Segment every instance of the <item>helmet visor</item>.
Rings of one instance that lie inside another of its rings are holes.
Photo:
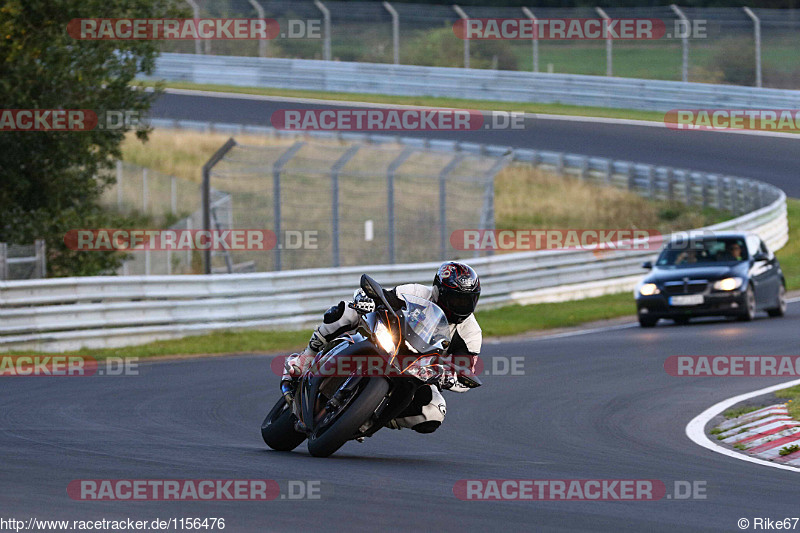
[[[448,290],[444,295],[444,306],[449,313],[457,317],[465,318],[474,312],[479,297],[479,293],[465,293]]]

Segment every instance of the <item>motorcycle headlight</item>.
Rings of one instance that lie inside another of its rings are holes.
[[[388,353],[393,353],[395,350],[395,343],[392,335],[388,328],[381,322],[378,322],[375,331],[375,336],[378,343],[381,347],[384,350]]]
[[[649,296],[661,293],[656,284],[652,283],[646,283],[641,286],[639,291],[641,295],[645,296]]]
[[[716,290],[726,291],[730,291],[738,289],[742,285],[744,280],[742,278],[734,277],[730,277],[718,281],[714,283],[713,288]]]

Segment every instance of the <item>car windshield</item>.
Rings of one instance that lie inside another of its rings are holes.
[[[443,349],[442,342],[450,340],[450,330],[448,321],[440,307],[428,300],[411,295],[401,294],[406,303],[404,314],[408,339],[417,351],[426,351],[432,349]]]
[[[745,240],[739,237],[729,237],[731,238],[696,239],[671,243],[662,251],[657,260],[656,266],[688,267],[697,266],[705,266],[723,263],[733,263],[743,261],[748,258]]]

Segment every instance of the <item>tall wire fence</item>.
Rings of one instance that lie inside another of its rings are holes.
[[[230,255],[218,254],[211,263],[214,270],[245,265],[250,270],[260,271],[371,264],[411,263],[464,256],[450,245],[449,235],[458,228],[494,228],[494,176],[506,164],[504,159],[485,155],[434,151],[396,144],[322,143],[311,140],[299,140],[288,146],[259,146],[235,145],[210,174],[211,189],[230,195],[230,202],[225,211],[233,228],[244,229],[268,228],[276,233],[277,244],[272,250],[231,251]]]
[[[762,84],[769,87],[795,88],[800,80],[800,9],[697,8],[661,6],[604,8],[603,13],[611,18],[646,18],[663,20],[666,31],[664,37],[656,40],[616,40],[611,43],[600,40],[462,40],[453,32],[453,25],[463,14],[470,18],[514,18],[519,19],[602,18],[598,8],[522,8],[462,5],[460,14],[453,5],[426,5],[391,2],[369,2],[262,0],[194,0],[196,17],[266,17],[278,20],[282,35],[273,40],[163,41],[163,51],[173,52],[331,60],[495,69],[598,75],[748,85]],[[687,25],[693,30],[685,39]]]

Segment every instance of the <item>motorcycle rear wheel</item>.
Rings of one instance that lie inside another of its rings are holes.
[[[308,450],[311,455],[317,457],[327,457],[333,454],[355,435],[361,425],[368,420],[371,415],[377,408],[386,395],[389,389],[389,383],[385,378],[369,378],[367,383],[357,397],[353,399],[342,414],[321,434],[313,433],[308,440]]]
[[[295,419],[291,409],[282,396],[266,417],[261,428],[262,437],[265,443],[271,448],[278,451],[290,451],[294,449],[298,446],[306,439],[306,435],[295,430],[294,425]]]

